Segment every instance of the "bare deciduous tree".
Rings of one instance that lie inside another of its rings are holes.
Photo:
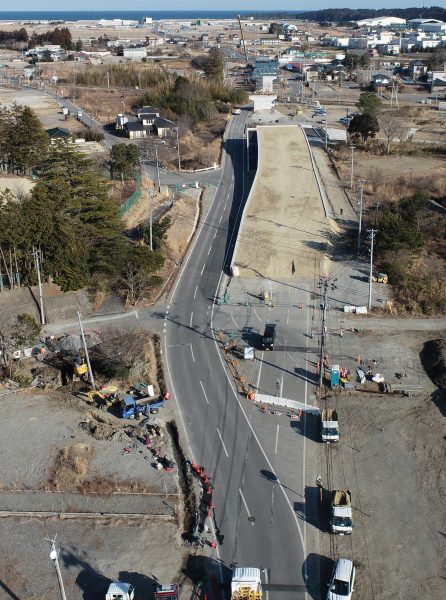
[[[378,119],[380,128],[383,133],[386,140],[386,153],[389,154],[390,152],[390,146],[392,142],[395,138],[401,139],[403,127],[399,119],[394,116],[391,112],[385,112],[380,115]]]

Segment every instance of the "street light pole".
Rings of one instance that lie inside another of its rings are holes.
[[[360,249],[361,236],[362,226],[362,222],[363,200],[363,195],[364,183],[367,181],[364,179],[360,179],[360,200],[359,205],[360,203],[359,212],[358,232],[357,239],[357,254],[359,257]]]
[[[350,183],[350,189],[353,189],[354,175],[354,151],[355,147],[352,143],[352,145],[350,145],[351,153],[351,164]]]
[[[152,206],[153,194],[152,190],[149,190],[149,209],[150,213],[149,222],[149,240],[150,250],[153,251],[153,215]]]
[[[369,283],[369,288],[368,307],[369,312],[372,306],[372,299],[373,265],[373,261],[374,241],[374,237],[377,232],[378,231],[374,229],[368,230],[370,237],[370,260]]]
[[[326,109],[325,116],[325,149],[327,152],[328,144],[328,112]]]
[[[51,549],[50,552],[50,558],[54,563],[57,575],[59,586],[61,596],[62,600],[67,600],[63,581],[60,568],[58,557],[59,557],[59,553],[56,548],[55,541],[56,543],[56,538],[52,539],[45,538],[46,541],[50,542]]]

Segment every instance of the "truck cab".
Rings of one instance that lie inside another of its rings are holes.
[[[276,337],[276,324],[266,323],[264,331],[262,341],[262,349],[267,350],[274,350],[274,348]]]
[[[323,442],[329,443],[334,442],[338,442],[340,438],[339,424],[337,411],[330,409],[323,409],[321,413],[321,437]]]
[[[348,535],[352,533],[352,517],[351,494],[351,490],[332,490],[332,505],[331,528],[332,533],[342,535]]]
[[[134,600],[134,596],[135,592],[134,588],[131,584],[120,582],[115,582],[110,584],[104,600]]]

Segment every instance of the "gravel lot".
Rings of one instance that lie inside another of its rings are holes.
[[[340,340],[339,361],[352,369],[354,364],[348,357],[361,353],[379,362],[374,370],[383,373],[388,381],[395,380],[395,370],[407,374],[404,382],[422,385],[422,391],[415,396],[407,397],[364,393],[349,395],[344,392],[327,399],[327,405],[338,410],[341,427],[341,442],[328,447],[320,445],[320,467],[325,489],[349,488],[352,492],[354,527],[353,536],[335,537],[322,532],[321,548],[322,584],[327,580],[332,563],[325,558],[349,557],[356,561],[358,574],[355,596],[358,600],[391,599],[415,600],[421,598],[440,599],[446,597],[446,585],[444,576],[446,521],[444,509],[446,494],[446,447],[445,396],[427,378],[420,363],[419,354],[425,340],[442,336],[437,332],[393,332],[387,336],[384,329],[373,334],[350,335]],[[325,531],[328,523],[328,501],[320,513],[321,530]]]

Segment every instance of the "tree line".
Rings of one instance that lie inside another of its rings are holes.
[[[293,17],[302,20],[306,20],[315,21],[320,23],[327,22],[344,23],[384,16],[393,16],[408,20],[419,18],[431,18],[441,20],[446,20],[446,9],[436,6],[426,7],[421,9],[416,7],[408,8],[365,9],[334,8],[319,10],[301,12]]]
[[[40,251],[43,281],[54,281],[65,291],[81,289],[87,285],[115,290],[132,304],[140,301],[151,287],[161,282],[157,273],[164,261],[161,249],[167,226],[154,229],[154,251],[150,251],[146,243],[136,245],[125,236],[118,203],[111,195],[111,183],[103,175],[95,162],[74,150],[71,145],[64,142],[51,144],[35,114],[27,107],[16,106],[0,110],[0,149],[2,164],[15,173],[37,173],[37,182],[31,193],[17,198],[8,190],[0,194],[0,275],[9,287],[36,284],[36,274],[33,255],[36,250]],[[123,154],[115,149],[111,154],[109,168],[114,173],[137,166],[136,146],[123,146],[127,151]]]
[[[25,28],[12,31],[0,31],[0,46],[7,47],[14,47],[15,44],[20,43],[26,43],[28,49],[30,49],[40,45],[48,44],[59,45],[64,49],[69,50],[73,49],[72,37],[70,31],[67,27],[56,27],[55,29],[39,34],[34,31],[30,37]]]

